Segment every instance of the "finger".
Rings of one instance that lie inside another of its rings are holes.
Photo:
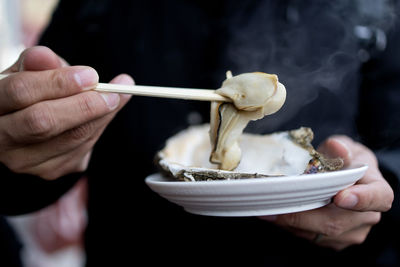
[[[283,227],[290,227],[301,230],[322,234],[328,236],[338,236],[345,232],[365,224],[376,224],[381,219],[377,212],[356,212],[337,208],[334,204],[329,205],[318,209],[308,211],[288,214],[278,215],[274,223]]]
[[[93,144],[85,143],[78,148],[68,153],[52,159],[25,171],[26,172],[31,174],[42,178],[46,180],[54,180],[60,177],[69,173],[82,172],[86,170],[91,156],[91,151]]]
[[[14,144],[19,144],[29,142],[34,142],[50,138],[70,129],[77,127],[85,123],[103,116],[113,111],[116,113],[127,103],[131,96],[129,95],[122,95],[122,101],[119,94],[109,93],[101,93],[90,91],[66,98],[43,102],[35,105],[22,111],[0,118],[0,126],[4,125],[2,129],[6,131],[6,135],[13,138]],[[135,83],[129,75],[121,74],[111,81],[111,83],[130,84]],[[15,125],[12,122],[22,122]],[[5,127],[8,125],[13,125],[13,127]]]
[[[35,46],[37,47],[28,48],[24,54],[22,61],[19,65],[19,71],[36,71],[49,70],[68,66],[68,63],[62,58],[50,49],[50,48],[43,46]]]
[[[357,211],[379,211],[383,212],[388,211],[391,207],[392,203],[394,199],[394,194],[392,189],[385,180],[377,180],[373,182],[364,183],[360,179],[360,183],[339,192],[334,198],[334,202],[336,206],[347,209]]]
[[[60,110],[71,102],[71,98],[69,101],[59,101],[50,105],[46,103],[44,111],[39,107],[33,107],[34,110],[30,109],[8,115],[0,118],[0,140],[1,144],[8,144],[9,148],[3,145],[1,149],[2,151],[15,147],[12,145],[20,145],[27,141],[35,141],[45,139],[53,135],[57,135],[59,131],[67,130],[70,125],[66,125],[65,129],[56,129],[62,121],[53,119],[54,110],[51,109],[50,106],[56,107],[56,110]],[[80,100],[72,105],[77,106],[78,114],[71,113],[68,106],[61,114],[74,120],[79,119],[74,123],[77,128],[80,122],[83,124],[88,120],[96,117],[102,114],[101,110],[113,109],[118,99],[118,95],[113,94],[90,92],[92,96],[88,97],[77,96]],[[111,81],[112,83],[133,84],[133,80],[129,75],[121,74]],[[121,95],[122,97],[119,109],[129,101],[131,95]],[[104,108],[104,104],[96,105],[98,101],[100,94],[108,104],[108,108]],[[78,112],[81,106],[82,113]],[[88,114],[87,118],[85,118],[84,114]]]
[[[382,176],[378,168],[377,159],[371,150],[359,143],[355,142],[351,139],[345,136],[334,136],[321,145],[320,149],[325,153],[335,154],[345,159],[345,165],[362,163],[368,165],[368,169],[363,178],[359,180],[356,184],[338,193],[334,198],[334,202],[337,206],[345,209],[349,209],[357,211],[386,211],[390,208],[394,198],[392,189]],[[346,157],[346,150],[350,151],[349,152]]]
[[[120,74],[110,81],[111,84],[121,84],[130,85],[134,85],[135,83],[133,79],[130,75],[126,74]],[[120,108],[121,108],[131,99],[132,95],[128,94],[120,94],[121,99],[121,103]]]
[[[112,113],[106,116],[89,122],[67,131],[47,141],[24,146],[23,147],[3,152],[0,156],[0,161],[4,163],[8,168],[14,172],[23,172],[27,173],[33,167],[72,151],[76,149],[84,143],[90,142],[94,144],[104,130],[104,129],[111,119]]]
[[[329,236],[314,232],[291,227],[283,227],[288,231],[296,236],[310,241],[320,246],[332,248],[336,250],[341,250],[349,246],[363,243],[368,235],[373,225],[371,224],[364,224],[360,226],[355,228],[354,228],[339,235],[335,236]]]
[[[18,112],[10,114],[0,117],[0,129],[6,133],[2,133],[12,139],[7,143],[13,145],[29,144],[46,140],[58,135],[63,132],[72,129],[88,122],[106,115],[116,109],[119,105],[120,99],[118,94],[105,94],[92,91],[87,92],[64,98],[50,101],[41,102]]]
[[[344,233],[342,235],[334,237],[324,236],[323,236],[317,240],[316,244],[323,247],[329,247],[334,249],[338,251],[343,250],[343,249],[352,245],[358,245],[363,243],[366,239],[372,227],[372,225],[364,225],[357,228]],[[314,237],[315,239],[315,234]]]
[[[77,149],[67,154],[54,159],[51,161],[46,163],[41,166],[37,167],[36,172],[41,173],[46,173],[41,177],[51,180],[57,178],[66,173],[70,172],[71,169],[82,171],[86,169],[91,155],[92,147],[103,132],[105,128],[108,124],[113,118],[120,109],[126,104],[130,97],[129,96],[122,97],[119,107],[115,111],[105,117],[101,119],[106,124],[97,131],[95,136],[88,142],[84,143]],[[125,74],[121,74],[112,80],[111,83],[128,84],[133,84],[134,82],[130,76]],[[72,160],[83,156],[84,155],[83,159],[75,165]],[[50,172],[47,170],[55,170]],[[63,163],[66,161],[68,163]]]
[[[71,151],[82,145],[83,143],[90,142],[94,144],[103,132],[106,127],[115,116],[118,111],[123,108],[123,103],[121,103],[117,110],[100,118],[90,121],[77,127],[62,133],[59,135],[47,141],[28,145],[24,145],[20,148],[13,148],[9,151],[5,150],[0,156],[0,161],[4,163],[10,169],[16,172],[27,172],[27,170],[37,165],[39,165],[53,158],[58,157]]]
[[[103,117],[96,119],[65,132],[48,141],[25,146],[19,149],[14,149],[6,153],[2,153],[1,161],[3,162],[11,169],[15,172],[27,172],[35,166],[42,164],[54,158],[59,157],[75,149],[85,143],[94,144],[102,133],[108,124],[128,100],[128,99],[122,99],[118,108],[113,112]],[[120,75],[110,82],[114,83],[127,84],[132,84],[133,80],[127,75]]]
[[[291,227],[282,227],[285,229],[289,232],[290,232],[296,236],[307,240],[312,241],[316,238],[316,235],[321,235],[314,232],[309,231]]]
[[[68,65],[66,62],[50,49],[48,47],[40,46],[33,46],[35,47],[28,48],[23,51],[16,62],[10,67],[3,72],[8,73],[22,71],[26,70],[35,71],[48,70],[66,66]]]
[[[335,158],[339,157],[343,159],[344,163],[344,166],[348,166],[350,163],[352,159],[352,155],[351,150],[348,143],[353,141],[348,138],[344,136],[335,136],[329,138],[318,147],[318,151],[324,155],[331,158]]]
[[[25,72],[13,74],[4,79],[0,80],[0,115],[25,108],[41,101],[60,98],[73,95],[86,90],[94,88],[98,82],[98,75],[96,71],[90,67],[78,66],[66,67],[55,70],[51,70],[35,72]]]
[[[97,137],[91,139],[90,141],[83,143],[75,149],[48,160],[40,164],[25,169],[21,169],[13,172],[20,173],[27,173],[38,176],[46,180],[53,180],[58,178],[69,173],[80,172],[85,171],[88,165],[91,155],[92,150],[94,145],[101,133],[99,132]]]

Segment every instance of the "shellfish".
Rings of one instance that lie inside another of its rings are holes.
[[[216,92],[231,99],[233,103],[212,103],[210,125],[196,126],[179,133],[168,140],[164,149],[157,153],[156,162],[163,172],[180,180],[187,181],[250,178],[274,176],[294,175],[340,169],[343,164],[342,159],[327,159],[315,150],[311,144],[313,133],[311,129],[303,127],[297,130],[275,133],[267,135],[241,134],[250,120],[257,120],[276,112],[282,107],[286,98],[286,91],[284,85],[279,82],[277,76],[259,72],[242,74],[234,76],[227,71],[227,78]]]
[[[210,139],[213,148],[210,157],[211,162],[217,164],[220,169],[229,170],[235,169],[239,164],[241,157],[241,150],[239,146],[239,139],[244,129],[251,120],[258,120],[279,110],[285,102],[286,96],[286,89],[278,80],[277,75],[258,72],[246,73],[234,76],[228,70],[227,78],[216,92],[231,99],[233,103],[226,103],[212,102],[211,106],[210,127]]]
[[[240,144],[242,151],[242,155],[240,163],[234,171],[229,171],[218,169],[218,165],[210,162],[209,157],[212,148],[208,137],[209,125],[205,124],[206,125],[194,126],[180,132],[166,141],[166,146],[156,154],[156,162],[164,174],[182,181],[195,181],[210,180],[233,179],[254,178],[274,176],[296,175],[337,170],[343,166],[343,162],[340,158],[330,159],[326,158],[315,150],[311,144],[313,137],[312,129],[303,127],[295,130],[264,135],[259,135],[244,133],[241,136]]]

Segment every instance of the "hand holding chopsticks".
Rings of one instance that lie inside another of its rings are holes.
[[[205,89],[180,88],[170,87],[147,86],[139,85],[122,85],[118,84],[98,83],[96,87],[92,90],[103,92],[109,92],[116,93],[129,94],[141,96],[145,96],[167,98],[171,98],[189,100],[212,101],[231,102],[231,100],[216,93],[215,94],[215,90]],[[11,74],[0,74],[0,80],[6,77]]]

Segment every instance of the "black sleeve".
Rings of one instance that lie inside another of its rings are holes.
[[[48,181],[36,176],[24,174],[17,174],[12,172],[2,164],[0,164],[0,214],[5,215],[17,215],[32,212],[42,208],[54,202],[62,195],[71,188],[82,175],[82,173],[75,173],[64,176],[52,181]]]

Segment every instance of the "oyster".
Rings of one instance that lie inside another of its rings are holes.
[[[336,170],[343,166],[343,161],[340,159],[328,159],[316,151],[311,144],[313,137],[312,129],[303,127],[296,130],[275,133],[267,135],[257,135],[246,133],[242,134],[240,138],[240,147],[242,151],[241,160],[235,171],[218,170],[218,164],[212,164],[209,160],[209,156],[212,149],[208,136],[209,124],[198,126],[193,126],[179,133],[167,140],[166,145],[162,150],[157,153],[156,162],[163,172],[179,180],[188,181],[252,178],[274,176],[297,175],[303,174]]]
[[[279,110],[285,102],[286,96],[286,91],[284,86],[278,80],[277,75],[258,72],[241,74],[233,77],[231,72],[227,72],[227,78],[216,92],[231,99],[233,103],[226,103],[214,102],[211,104],[210,137],[212,148],[210,159],[212,163],[218,164],[218,168],[226,170],[234,170],[238,165],[241,159],[241,150],[239,144],[239,139],[244,129],[250,120],[258,120]]]
[[[241,74],[233,77],[231,73],[227,71],[227,78],[216,92],[231,99],[233,103],[225,103],[213,102],[211,106],[211,114],[210,125],[192,127],[167,140],[166,147],[156,155],[157,162],[163,171],[172,176],[185,181],[223,179],[231,179],[294,175],[339,169],[343,164],[342,159],[326,159],[314,149],[311,143],[314,134],[310,128],[304,128],[262,136],[242,133],[250,120],[258,120],[279,110],[285,102],[286,96],[286,89],[278,80],[278,76],[259,72]]]

